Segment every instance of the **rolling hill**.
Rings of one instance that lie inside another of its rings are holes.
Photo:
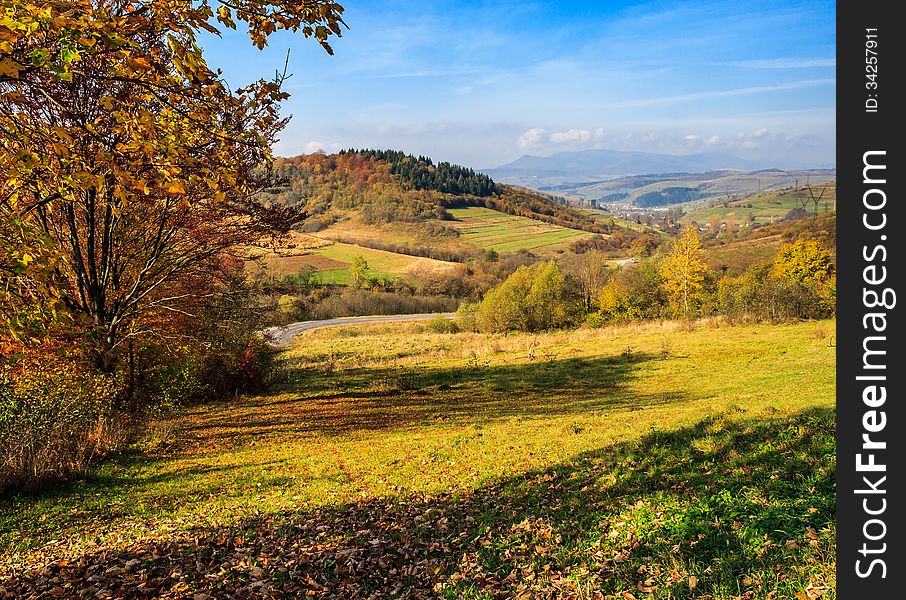
[[[573,199],[594,200],[599,204],[633,205],[642,208],[670,205],[723,196],[730,200],[746,198],[763,192],[803,186],[808,183],[812,185],[824,185],[836,179],[836,171],[831,169],[790,170],[767,169],[758,171],[744,172],[723,170],[698,173],[670,173],[617,178],[609,181],[590,184],[564,184],[550,187],[549,191],[560,193]]]
[[[389,150],[348,150],[335,154],[313,154],[277,159],[273,169],[273,184],[263,192],[266,201],[300,208],[306,215],[290,245],[267,255],[257,255],[256,267],[282,277],[313,268],[323,283],[347,283],[351,261],[357,256],[365,257],[376,276],[399,277],[416,270],[446,271],[463,262],[489,254],[527,251],[540,256],[563,252],[573,241],[614,232],[621,228],[568,205],[563,198],[525,188],[497,183],[487,175],[459,166]]]
[[[613,213],[567,205],[565,198],[503,183],[470,169],[396,151],[350,150],[335,154],[314,154],[278,159],[274,169],[277,183],[265,192],[270,201],[300,207],[307,215],[288,246],[257,258],[254,269],[282,278],[313,270],[321,283],[346,284],[350,279],[350,268],[356,256],[365,258],[373,275],[391,280],[421,273],[455,274],[462,264],[500,254],[526,252],[541,257],[558,257],[579,247],[605,248],[616,258],[628,257],[634,237],[647,236],[660,244],[672,234],[667,231],[621,220]],[[779,223],[795,208],[804,206],[804,193],[789,189],[796,183],[810,182],[814,190],[828,189],[816,212],[832,210],[834,170],[784,171],[773,169],[754,172],[714,171],[695,174],[666,174],[625,177],[578,188],[586,199],[598,195],[600,207],[608,199],[616,206],[658,208],[683,201],[681,224],[696,223],[707,233],[718,227],[736,232],[730,239],[720,236],[720,245],[709,248],[709,265],[736,273],[753,261],[772,257],[782,243],[780,235],[749,242],[746,227]],[[727,241],[738,238],[739,243],[722,247]]]
[[[724,221],[733,220],[740,222],[747,221],[754,223],[768,224],[777,222],[787,217],[793,211],[799,212],[799,217],[809,214],[821,214],[833,211],[836,203],[836,187],[833,180],[826,180],[819,183],[814,183],[817,178],[813,178],[809,188],[795,188],[790,187],[763,191],[749,195],[739,194],[726,194],[691,203],[683,207],[686,214],[680,220],[685,223],[706,223],[718,218]]]
[[[727,169],[749,171],[768,166],[760,163],[727,154],[713,153],[678,155],[618,151],[600,149],[558,153],[547,157],[524,155],[513,162],[481,171],[499,182],[521,185],[537,188],[571,183],[575,185],[587,184],[621,177],[657,173],[693,173]]]
[[[568,206],[565,199],[528,189],[496,183],[486,175],[477,173],[470,169],[443,162],[435,164],[430,158],[411,156],[398,151],[349,150],[334,154],[314,154],[278,159],[273,169],[273,185],[264,191],[265,200],[301,207],[307,216],[302,229],[309,232],[326,228],[343,211],[357,212],[364,222],[372,224],[393,223],[423,223],[433,220],[453,220],[447,209],[471,207],[481,207],[592,233],[608,233],[595,220]]]

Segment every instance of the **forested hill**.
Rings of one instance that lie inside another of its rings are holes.
[[[427,157],[416,157],[394,150],[345,150],[337,154],[317,153],[277,159],[274,165],[274,185],[265,191],[270,200],[294,206],[303,205],[310,222],[327,221],[339,211],[358,210],[365,221],[371,223],[416,222],[433,219],[450,220],[448,208],[479,206],[594,233],[607,233],[606,227],[585,214],[557,201],[556,197],[517,187],[497,184],[489,177],[467,168],[445,162],[435,163]]]
[[[431,159],[423,156],[415,157],[396,150],[374,150],[370,149],[358,150],[341,150],[340,155],[356,155],[366,158],[370,158],[387,163],[391,173],[397,176],[401,182],[418,190],[432,190],[457,195],[468,195],[484,197],[490,196],[498,192],[496,184],[489,176],[476,173],[471,169],[445,162],[434,164]]]

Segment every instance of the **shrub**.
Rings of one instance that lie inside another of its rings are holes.
[[[594,312],[587,314],[585,322],[587,326],[594,328],[599,328],[605,326],[611,322],[603,315],[599,312]]]
[[[61,480],[80,472],[95,458],[111,451],[126,437],[127,429],[116,417],[114,410],[117,387],[112,376],[97,371],[89,361],[72,350],[52,352],[31,350],[14,361],[9,361],[0,372],[0,491],[31,491],[47,483]]]
[[[319,217],[310,217],[303,222],[298,228],[302,233],[313,233],[321,231],[332,225],[336,219],[330,216],[323,216]]]
[[[459,304],[459,299],[441,296],[414,296],[396,292],[384,292],[347,288],[342,293],[324,298],[306,310],[307,317],[313,319],[325,319],[346,316],[409,314],[455,311]]]
[[[267,346],[263,340],[257,339],[248,343],[244,351],[239,352],[229,349],[218,351],[210,351],[203,355],[199,371],[199,379],[202,384],[201,397],[208,399],[216,399],[247,392],[257,392],[267,387],[275,374],[276,358],[276,350]]]
[[[458,309],[456,313],[456,324],[457,328],[463,331],[478,332],[478,321],[477,317],[479,304],[472,302],[464,302]]]
[[[836,281],[832,265],[819,258],[820,253],[812,254],[814,241],[804,245],[808,256],[819,256],[818,260],[795,258],[797,250],[783,249],[773,263],[762,262],[752,266],[742,276],[722,279],[718,283],[717,302],[720,312],[732,320],[739,320],[749,317],[762,320],[781,321],[794,319],[827,317],[834,314],[835,286]],[[791,251],[795,256],[790,260]]]
[[[804,283],[809,282],[824,283],[830,280],[835,274],[835,268],[829,252],[823,248],[814,240],[803,240],[783,246],[775,257],[773,271],[780,277],[792,279]]]
[[[441,316],[437,316],[427,321],[426,326],[429,332],[438,333],[445,333],[443,334],[455,333],[457,329],[456,323],[451,319]]]

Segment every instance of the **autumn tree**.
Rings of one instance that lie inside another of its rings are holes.
[[[680,307],[683,318],[690,316],[693,301],[702,290],[704,278],[707,268],[702,259],[703,252],[701,242],[695,227],[687,224],[683,229],[679,238],[675,240],[661,267],[665,288],[676,306]]]
[[[773,270],[777,276],[790,278],[803,283],[809,282],[822,283],[826,282],[835,275],[835,267],[829,252],[823,248],[815,240],[801,239],[793,243],[784,245],[779,251],[774,261]]]
[[[648,258],[619,269],[602,288],[597,297],[598,311],[593,314],[589,322],[596,326],[608,323],[637,321],[661,316],[666,302],[662,288],[663,279],[656,259]]]
[[[780,250],[774,260],[772,272],[772,276],[777,279],[786,279],[806,288],[814,295],[814,302],[816,308],[832,314],[835,309],[836,297],[836,267],[829,252],[819,245],[817,241],[801,239],[793,243],[784,245]]]
[[[580,305],[564,274],[554,261],[521,266],[499,286],[488,293],[477,309],[478,328],[490,332],[517,331],[537,331],[562,327],[573,323],[580,311]]]
[[[367,261],[362,255],[356,255],[353,259],[350,268],[350,276],[352,286],[357,289],[363,287],[367,282],[369,274],[369,266]]]
[[[6,175],[0,183],[0,273],[3,277],[2,312],[11,333],[21,336],[38,331],[62,309],[92,329],[99,341],[101,363],[122,340],[141,331],[156,315],[181,314],[200,293],[189,284],[222,263],[225,251],[286,230],[303,216],[295,209],[265,205],[256,193],[265,183],[272,141],[287,122],[279,116],[282,75],[232,91],[205,59],[196,39],[201,30],[216,34],[243,23],[252,42],[261,49],[275,29],[298,31],[317,40],[330,53],[329,36],[340,34],[342,7],[331,0],[35,0],[0,0],[0,171]]]
[[[585,312],[590,312],[599,292],[606,282],[610,274],[610,261],[605,254],[597,249],[592,251],[576,255],[564,265],[578,287],[582,298],[583,307]]]

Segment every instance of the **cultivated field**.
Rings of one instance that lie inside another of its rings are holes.
[[[271,393],[195,407],[168,422],[160,422],[143,446],[99,467],[91,476],[38,497],[6,499],[0,510],[0,551],[6,571],[0,585],[15,596],[28,591],[190,597],[194,594],[353,597],[375,595],[437,598],[549,597],[590,598],[832,598],[834,586],[834,322],[737,326],[658,324],[533,335],[436,334],[420,323],[345,327],[307,332],[282,356],[286,381]]]
[[[461,238],[468,243],[483,249],[490,249],[500,252],[513,252],[524,249],[537,254],[549,253],[566,247],[569,243],[591,235],[586,232],[546,223],[537,220],[507,214],[481,207],[470,207],[448,210],[457,221],[446,223],[460,231]]]

